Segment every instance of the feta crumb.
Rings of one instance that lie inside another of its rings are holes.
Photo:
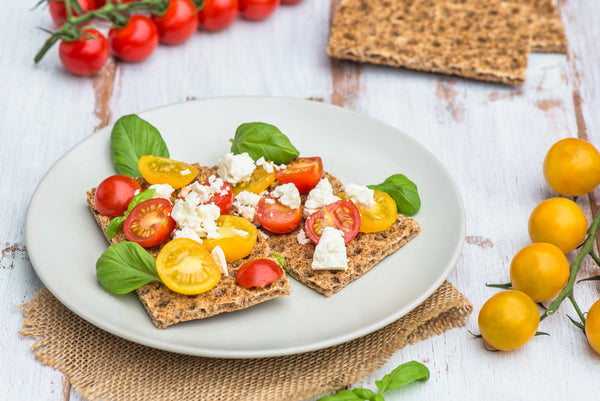
[[[342,231],[330,226],[325,227],[313,254],[312,269],[319,270],[329,269],[342,270],[347,270],[348,262],[343,233]]]
[[[195,192],[191,192],[185,199],[176,199],[174,206],[170,216],[176,221],[178,230],[188,229],[193,231],[201,238],[205,237],[210,238],[218,238],[220,235],[217,230],[216,220],[220,215],[220,211],[219,207],[213,204],[198,204],[199,197]]]
[[[218,162],[218,168],[217,173],[223,180],[233,185],[249,180],[256,167],[254,160],[246,153],[235,155],[231,153],[226,153]]]
[[[249,233],[243,230],[232,228],[232,231],[238,235],[239,236],[244,237],[249,235]]]
[[[155,185],[151,185],[148,189],[154,189],[155,191],[154,198],[164,198],[168,200],[170,200],[171,196],[174,191],[174,189],[168,184],[153,184]]]
[[[254,218],[255,211],[257,203],[261,200],[261,196],[247,191],[242,191],[236,195],[233,204],[234,210],[234,214],[245,218],[252,221]]]
[[[191,174],[191,170],[186,168],[185,170],[180,171],[181,176],[182,175],[186,175]]]
[[[195,231],[187,227],[178,230],[174,230],[173,233],[173,239],[182,238],[188,238],[196,241],[200,243],[204,242],[202,240]]]
[[[309,193],[305,202],[304,207],[304,216],[307,217],[321,208],[337,201],[341,199],[333,194],[333,190],[331,184],[327,178],[322,178],[319,182]]]
[[[209,185],[205,185],[198,182],[197,181],[183,188],[182,189],[179,194],[180,197],[185,197],[193,192],[197,194],[199,199],[199,203],[207,203],[216,193],[224,195],[228,193],[227,188],[220,190],[224,185],[224,181],[220,178],[218,178],[213,175],[210,176],[208,181]]]
[[[256,166],[262,166],[264,170],[268,173],[272,173],[277,167],[275,164],[269,161],[265,160],[265,157],[261,157],[255,162]]]
[[[269,237],[266,233],[261,230],[257,230],[259,235],[262,235],[260,236],[264,239],[268,239]]]
[[[301,245],[305,245],[311,242],[311,241],[307,236],[305,231],[301,228],[297,234],[297,242]]]
[[[364,210],[373,207],[376,203],[374,199],[374,190],[361,185],[353,184],[349,183],[344,186],[344,191],[348,199],[360,208]]]
[[[298,190],[293,183],[288,183],[281,185],[277,186],[271,193],[272,197],[277,199],[282,204],[292,209],[297,209],[300,207],[301,201],[300,195]]]
[[[221,272],[224,276],[229,276],[228,272],[226,259],[223,251],[221,247],[219,246],[215,246],[211,252],[211,255],[215,261]]]

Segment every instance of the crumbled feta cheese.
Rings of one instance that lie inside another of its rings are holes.
[[[347,270],[348,264],[347,254],[342,231],[330,226],[325,227],[313,254],[312,269],[319,270],[328,269]]]
[[[268,173],[272,173],[275,169],[276,167],[272,162],[265,160],[265,157],[261,157],[255,162],[256,166],[262,166],[264,170]]]
[[[186,168],[185,170],[181,170],[180,173],[182,175],[186,175],[191,174],[191,170]]]
[[[297,234],[297,242],[301,245],[305,245],[311,242],[311,241],[307,236],[305,231],[301,228]]]
[[[276,201],[272,198],[266,198],[265,201],[265,203],[271,204],[275,204]]]
[[[226,259],[223,251],[221,247],[219,246],[215,246],[211,252],[211,255],[215,261],[221,272],[224,276],[229,276],[228,271]]]
[[[277,199],[282,204],[292,209],[297,209],[300,207],[301,201],[300,195],[298,190],[293,183],[288,183],[281,185],[277,186],[271,193],[272,197]]]
[[[193,192],[197,194],[199,199],[199,203],[207,203],[216,193],[223,195],[227,194],[227,189],[221,189],[224,184],[223,180],[212,175],[209,179],[208,182],[209,185],[205,185],[198,182],[197,181],[183,188],[182,189],[179,194],[180,197],[185,197]]]
[[[176,200],[172,210],[171,215],[177,224],[177,228],[181,230],[185,228],[195,231],[200,238],[206,237],[209,238],[218,238],[220,235],[217,230],[216,220],[220,215],[220,211],[219,207],[213,204],[198,204],[199,197],[194,191],[186,196],[185,200],[181,199]]]
[[[174,189],[168,184],[153,184],[155,185],[151,185],[148,189],[154,189],[155,191],[154,198],[164,198],[170,201],[171,195],[174,191]]]
[[[246,191],[242,191],[236,195],[233,204],[234,214],[245,218],[252,221],[254,218],[255,210],[256,206],[260,200],[262,196]]]
[[[374,190],[361,185],[353,184],[349,183],[344,186],[344,191],[346,195],[348,200],[349,200],[362,209],[368,209],[375,205],[374,194]]]
[[[182,238],[188,238],[196,241],[200,243],[204,242],[202,240],[195,231],[187,227],[178,230],[174,230],[172,235],[173,239]]]
[[[266,233],[261,230],[257,230],[259,235],[264,239],[268,239],[269,237]]]
[[[244,237],[249,235],[250,234],[246,231],[238,229],[232,228],[232,231],[238,235],[239,236]]]
[[[248,181],[256,167],[254,160],[246,153],[235,155],[231,153],[226,153],[218,162],[218,168],[217,173],[223,180],[233,185],[234,185],[240,182]]]
[[[337,201],[341,199],[333,194],[333,190],[331,184],[327,178],[322,178],[319,182],[309,193],[305,202],[304,207],[304,214],[306,218],[321,208]]]

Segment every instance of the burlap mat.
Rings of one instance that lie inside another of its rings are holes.
[[[39,291],[23,308],[24,319],[21,334],[38,340],[31,348],[41,362],[63,372],[81,396],[90,400],[142,401],[183,400],[237,401],[288,400],[301,400],[355,383],[380,367],[397,350],[407,345],[464,324],[472,309],[472,304],[446,280],[434,294],[406,316],[371,334],[344,344],[308,353],[273,358],[232,360],[189,356],[154,349],[119,338],[88,323],[67,309],[45,288]]]

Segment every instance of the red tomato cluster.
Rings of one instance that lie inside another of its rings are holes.
[[[281,3],[288,4],[298,3],[302,0],[205,0],[203,8],[198,12],[192,0],[169,0],[169,5],[164,15],[154,15],[150,17],[140,14],[132,15],[124,27],[114,27],[109,30],[107,37],[94,28],[84,29],[79,39],[74,41],[61,41],[59,48],[59,56],[65,68],[76,75],[91,75],[96,73],[106,64],[111,50],[115,57],[128,62],[139,62],[149,57],[160,43],[171,45],[181,44],[189,39],[200,27],[207,31],[218,31],[226,28],[232,24],[239,14],[246,19],[261,20],[270,16]],[[52,19],[59,28],[67,18],[67,12],[63,1],[49,1],[49,9]],[[106,0],[77,0],[84,13],[106,6]],[[138,0],[121,0],[120,3],[130,3]],[[77,16],[77,12],[73,9],[72,14]]]

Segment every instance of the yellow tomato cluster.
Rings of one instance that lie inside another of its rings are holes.
[[[564,287],[569,277],[570,268],[565,254],[570,252],[580,245],[586,236],[588,224],[584,213],[574,201],[561,197],[556,197],[541,202],[531,213],[528,224],[529,237],[533,243],[519,250],[510,263],[510,277],[513,290],[504,291],[493,296],[481,308],[478,319],[481,334],[486,343],[499,350],[511,350],[519,348],[526,344],[536,333],[540,320],[536,302],[543,302],[555,298]],[[600,153],[589,143],[581,139],[569,138],[558,142],[551,147],[544,160],[543,169],[545,178],[549,186],[561,196],[579,196],[592,191],[600,182]],[[591,307],[586,320],[586,333],[589,343],[596,352],[600,353],[600,300]]]

